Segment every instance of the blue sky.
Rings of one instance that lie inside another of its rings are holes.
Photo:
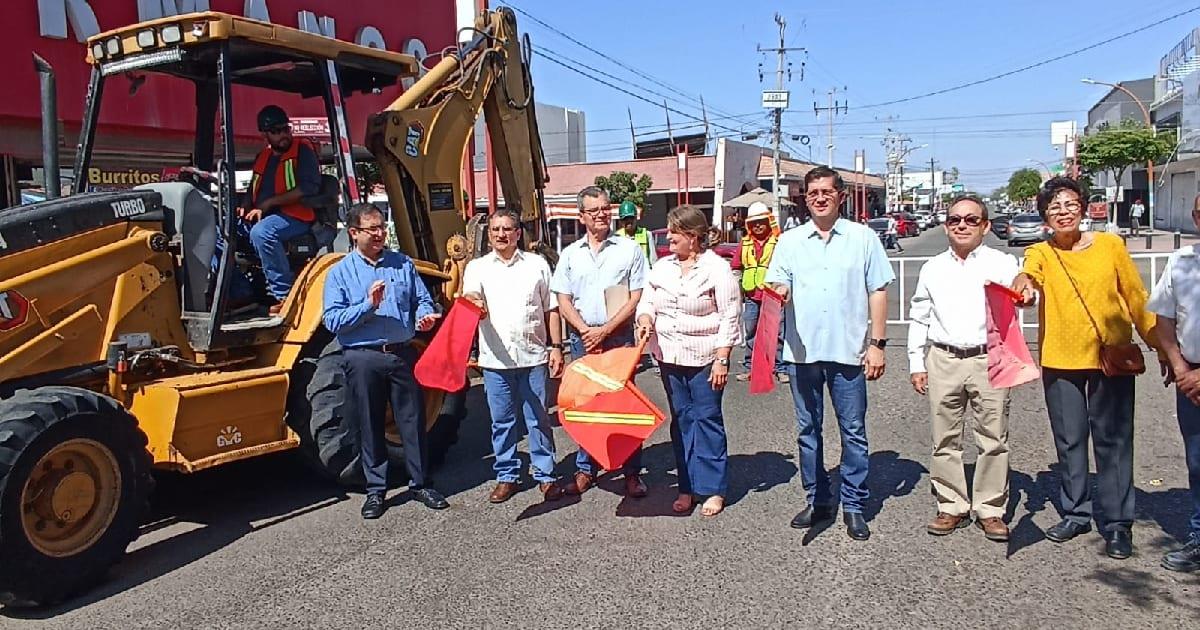
[[[779,37],[773,16],[778,11],[787,21],[787,46],[807,48],[807,53],[793,53],[792,104],[784,119],[785,134],[809,135],[809,146],[787,139],[798,157],[825,161],[826,119],[813,114],[813,100],[826,106],[828,89],[838,87],[838,100],[848,100],[849,110],[835,119],[836,164],[850,167],[855,149],[865,149],[871,171],[884,170],[882,138],[888,125],[927,147],[909,155],[913,167],[934,157],[942,168],[959,167],[963,184],[984,194],[1003,184],[1014,169],[1062,159],[1049,140],[1050,122],[1075,118],[1082,129],[1087,111],[1107,90],[1079,82],[1083,76],[1113,82],[1152,76],[1161,57],[1200,22],[1200,10],[1092,50],[1006,78],[942,95],[878,108],[871,105],[917,95],[995,75],[1082,48],[1200,5],[1196,0],[1148,0],[1133,3],[1108,0],[1046,2],[1028,0],[970,1],[768,2],[760,0],[631,1],[493,0],[493,5],[509,4],[673,89],[663,87],[585,49],[518,12],[518,27],[532,36],[534,48],[624,79],[600,77],[661,104],[663,97],[645,92],[649,89],[674,98],[668,105],[699,118],[698,96],[704,96],[716,134],[730,136],[741,130],[765,130],[770,123],[760,103],[760,90],[774,87],[775,57],[759,55],[755,45],[776,46]],[[666,129],[663,109],[599,84],[538,56],[532,62],[538,101],[586,111],[590,161],[630,158],[627,106],[640,133]],[[691,120],[672,112],[671,123],[677,129]],[[764,68],[764,83],[758,82],[759,61]]]

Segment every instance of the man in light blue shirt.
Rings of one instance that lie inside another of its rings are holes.
[[[560,313],[572,329],[569,338],[574,359],[584,354],[633,345],[633,315],[642,292],[647,264],[645,256],[635,241],[612,233],[611,228],[612,211],[607,194],[599,187],[589,186],[578,194],[579,219],[587,231],[586,237],[564,248],[551,280],[550,290],[556,294]],[[567,484],[567,492],[579,495],[590,488],[598,471],[595,462],[580,448],[576,459],[577,469],[573,484]],[[646,495],[646,488],[640,478],[642,453],[640,447],[624,465],[626,495],[637,498]],[[625,299],[610,316],[605,293],[616,287],[622,287],[611,291]]]
[[[348,408],[358,418],[362,461],[367,496],[361,511],[364,519],[375,519],[383,514],[388,472],[388,458],[384,430],[388,403],[405,448],[405,462],[410,479],[409,488],[418,500],[433,510],[449,507],[444,497],[429,485],[423,394],[412,373],[417,353],[409,343],[417,332],[429,331],[440,316],[410,257],[385,248],[387,229],[382,212],[372,204],[362,203],[351,207],[347,218],[348,232],[356,247],[330,269],[325,281],[323,323],[342,344]]]
[[[871,534],[862,513],[867,496],[868,450],[865,422],[866,406],[866,380],[875,380],[885,372],[886,288],[895,278],[876,233],[868,227],[840,218],[839,211],[846,194],[841,176],[827,167],[817,167],[805,174],[806,201],[812,217],[809,222],[784,233],[779,240],[765,278],[786,301],[783,358],[792,372],[790,382],[797,418],[801,477],[809,505],[792,520],[792,527],[803,529],[834,517],[837,503],[831,495],[829,478],[823,463],[822,426],[826,386],[839,422],[842,446],[841,501],[848,535],[857,540],[866,540]],[[869,343],[867,337],[868,317],[871,329]]]

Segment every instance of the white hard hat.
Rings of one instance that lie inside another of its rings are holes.
[[[762,220],[767,220],[771,217],[771,212],[769,208],[765,203],[756,201],[754,202],[748,207],[745,221]]]

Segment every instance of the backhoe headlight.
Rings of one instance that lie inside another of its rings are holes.
[[[156,44],[157,38],[153,29],[147,29],[138,32],[136,38],[137,45],[142,49],[153,48]]]
[[[161,28],[161,36],[164,44],[176,44],[181,42],[183,38],[182,33],[182,27],[178,24],[171,24]]]
[[[113,37],[105,41],[105,48],[107,56],[111,57],[119,55],[122,52],[121,41],[119,37]]]
[[[104,45],[102,42],[98,42],[93,44],[91,52],[92,52],[93,59],[99,61],[104,59]]]

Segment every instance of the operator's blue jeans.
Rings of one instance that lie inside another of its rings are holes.
[[[1177,416],[1184,443],[1185,453],[1185,459],[1187,467],[1192,505],[1192,512],[1190,522],[1190,536],[1200,540],[1200,408],[1189,400],[1177,390]]]
[[[535,481],[541,483],[554,482],[555,449],[551,425],[545,405],[548,370],[546,364],[525,368],[501,369],[483,369],[483,379],[492,421],[491,443],[495,459],[493,467],[498,482],[517,483],[520,477],[521,462],[517,456],[517,445],[523,430],[517,424],[518,416],[523,419],[528,438],[529,455]]]
[[[307,232],[310,228],[310,224],[280,213],[275,213],[262,217],[250,230],[250,239],[261,262],[268,289],[275,299],[282,301],[286,298],[295,279],[287,260],[285,244],[288,240],[295,238]]]
[[[744,325],[744,336],[746,343],[746,351],[741,363],[746,372],[751,369],[751,362],[757,331],[761,303],[746,297],[743,303],[742,321]],[[775,367],[775,374],[785,373],[785,368],[782,357],[784,334],[783,321],[780,321],[779,336],[776,354]]]
[[[634,345],[632,326],[627,326],[615,332],[601,342],[600,351],[623,347],[630,347]],[[580,447],[576,459],[577,471],[594,476],[597,472],[596,462]],[[639,446],[622,467],[622,471],[626,474],[640,474],[642,467],[642,448]],[[583,342],[576,332],[572,330],[568,339],[573,359],[581,358],[586,354]]]
[[[788,364],[792,373],[790,382],[797,419],[801,479],[809,505],[816,507],[832,507],[836,505],[831,493],[829,476],[824,467],[822,427],[824,408],[824,390],[827,385],[840,429],[842,450],[840,495],[843,513],[861,513],[869,494],[867,484],[869,457],[865,420],[867,403],[865,374],[862,366],[827,362]]]

